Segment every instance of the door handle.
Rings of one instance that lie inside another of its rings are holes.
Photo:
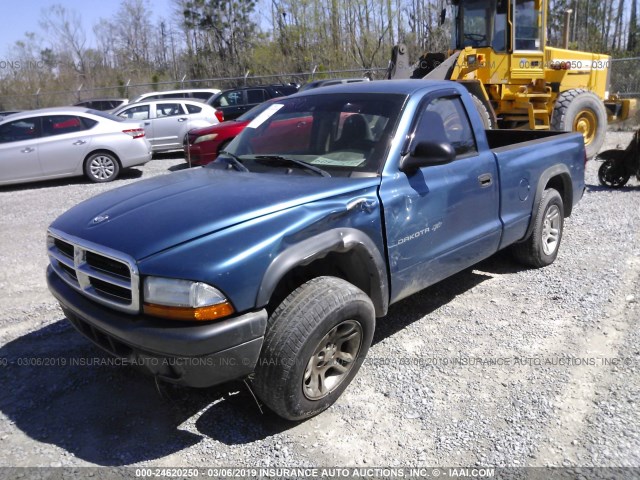
[[[187,118],[180,118],[179,117],[178,122],[183,122],[187,120]]]
[[[144,125],[151,125],[151,122],[147,121],[146,122],[145,120]]]
[[[72,143],[72,145],[83,145],[87,143],[87,141],[83,140],[77,140],[77,141]]]
[[[30,153],[34,151],[36,149],[29,147],[23,149],[22,148],[21,153]]]
[[[488,174],[483,174],[478,177],[478,180],[482,188],[488,187],[492,185],[492,178],[491,174],[486,173]]]

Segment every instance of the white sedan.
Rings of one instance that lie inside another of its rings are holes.
[[[140,124],[130,124],[117,117],[107,113],[80,107],[61,107],[27,111],[5,117],[0,122],[0,185],[4,185],[65,177],[85,175],[93,182],[107,182],[116,178],[121,169],[143,164],[151,160],[151,147]]]
[[[201,102],[179,99],[165,99],[163,100],[144,101],[122,107],[116,110],[113,114],[135,123],[142,122],[154,152],[160,152],[174,150],[183,150],[183,141],[188,131],[195,128],[203,128],[220,122],[213,107]]]

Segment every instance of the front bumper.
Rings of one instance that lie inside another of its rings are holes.
[[[207,387],[243,377],[253,372],[261,350],[267,322],[267,312],[262,310],[223,320],[205,323],[169,321],[143,315],[130,316],[97,304],[70,287],[48,266],[47,279],[49,289],[60,303],[65,315],[78,331],[98,346],[113,355],[124,359],[129,363],[140,367],[161,380],[182,385],[196,387]]]
[[[215,150],[209,151],[211,149],[202,148],[201,144],[191,144],[185,143],[184,147],[185,159],[187,162],[191,161],[191,166],[203,166],[208,164],[215,160],[218,156]]]

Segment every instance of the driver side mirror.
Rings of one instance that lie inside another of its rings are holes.
[[[440,165],[449,163],[455,159],[456,153],[453,147],[450,143],[441,143],[429,141],[419,141],[412,149],[410,153],[401,159],[400,164],[400,170],[406,173],[411,174],[421,167]]]

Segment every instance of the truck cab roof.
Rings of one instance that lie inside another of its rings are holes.
[[[304,91],[304,95],[311,95],[333,93],[389,93],[410,95],[427,88],[431,88],[435,90],[443,88],[453,88],[457,90],[464,90],[464,87],[455,82],[438,80],[380,80],[368,82],[352,83],[342,84]]]

